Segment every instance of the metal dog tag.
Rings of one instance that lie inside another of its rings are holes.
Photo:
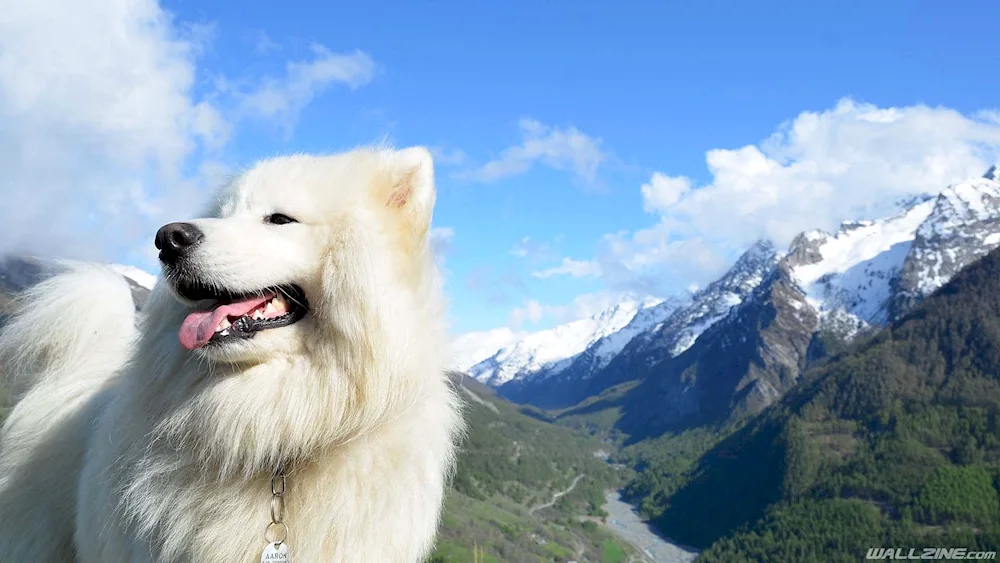
[[[267,545],[262,554],[261,559],[261,563],[290,563],[291,559],[287,543],[281,542],[282,543],[274,542]]]

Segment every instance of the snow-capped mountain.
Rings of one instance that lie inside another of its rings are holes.
[[[727,406],[734,412],[756,412],[793,386],[802,370],[835,339],[849,340],[863,331],[875,330],[903,313],[954,276],[961,269],[1000,245],[1000,173],[995,166],[985,176],[945,188],[938,196],[917,196],[883,207],[885,217],[844,222],[836,233],[813,230],[796,236],[787,251],[779,254],[770,242],[760,241],[745,252],[724,276],[686,299],[669,299],[656,306],[612,309],[601,315],[531,335],[511,343],[469,371],[508,398],[545,407],[567,407],[623,381],[667,378],[656,393],[671,405],[690,414]]]
[[[869,326],[884,324],[888,319],[893,283],[901,271],[918,229],[929,217],[934,206],[934,198],[928,196],[909,201],[909,207],[892,216],[883,219],[845,222],[835,235],[817,230],[803,233],[794,239],[785,260],[794,279],[805,294],[808,304],[821,314],[822,325],[848,337]]]
[[[653,306],[640,309],[626,326],[597,340],[584,351],[579,357],[575,358],[571,371],[581,379],[587,379],[599,370],[607,366],[614,357],[618,354],[636,337],[647,333],[664,324],[677,309],[685,305],[688,300],[680,298],[670,297]]]
[[[136,283],[145,289],[152,290],[157,278],[155,275],[134,266],[119,264],[109,264],[109,267],[117,272],[127,279]]]
[[[452,343],[452,352],[451,369],[466,373],[474,366],[496,354],[501,349],[509,344],[525,337],[527,333],[514,331],[506,327],[502,327],[497,329],[463,334],[454,339]]]
[[[657,306],[662,301],[652,298],[624,301],[591,317],[574,321],[546,330],[531,333],[499,350],[491,356],[468,369],[469,374],[480,381],[496,387],[514,380],[535,375],[543,371],[550,376],[558,373],[570,365],[572,359],[598,341],[625,328],[640,311]]]
[[[671,357],[678,355],[688,349],[705,330],[727,314],[732,307],[742,302],[760,283],[777,262],[778,258],[774,244],[767,240],[760,240],[743,253],[731,268],[721,278],[695,293],[687,306],[680,308],[661,324],[640,335],[630,344],[631,352],[644,355],[654,354]]]
[[[669,298],[655,306],[640,309],[628,324],[599,338],[593,339],[591,344],[572,358],[533,370],[522,370],[519,377],[497,383],[493,380],[476,377],[490,385],[501,386],[500,393],[510,399],[548,407],[572,404],[582,397],[613,385],[631,373],[637,361],[646,367],[687,350],[702,332],[725,315],[733,305],[740,303],[761,281],[778,260],[773,243],[761,240],[746,251],[723,277],[687,298]]]
[[[980,178],[950,186],[935,199],[932,212],[917,231],[915,239],[907,255],[898,280],[891,313],[897,317],[948,281],[960,270],[1000,245],[1000,170],[995,164]]]
[[[595,339],[581,352],[573,356],[511,380],[501,386],[500,393],[507,398],[517,402],[528,402],[542,406],[555,406],[567,404],[587,389],[590,379],[607,367],[635,337],[663,324],[676,309],[688,301],[680,298],[669,298],[650,306],[641,307],[624,327]]]
[[[658,360],[651,368],[632,361],[627,377],[639,383],[609,406],[624,414],[616,424],[632,433],[654,433],[742,419],[761,411],[794,387],[814,359],[823,357],[831,345],[854,336],[860,328],[878,329],[950,279],[960,270],[1000,244],[1000,192],[994,168],[984,178],[950,186],[937,196],[923,196],[900,202],[888,216],[881,219],[845,222],[835,235],[816,230],[802,233],[792,243],[789,250],[751,295],[703,333],[688,351]],[[899,296],[906,288],[914,288],[910,298],[900,307]]]

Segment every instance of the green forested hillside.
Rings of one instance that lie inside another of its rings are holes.
[[[604,490],[617,484],[621,478],[596,454],[605,446],[588,436],[523,415],[509,402],[495,397],[490,390],[470,379],[458,376],[458,385],[467,404],[468,435],[463,443],[453,487],[446,504],[442,528],[433,562],[471,562],[473,546],[479,546],[485,554],[485,561],[618,561],[617,555],[631,551],[599,527],[582,522],[580,516],[603,516]],[[549,507],[554,495],[572,488]]]
[[[695,463],[677,444],[695,452],[713,439],[689,435],[660,438],[674,445],[680,460],[655,462],[629,486],[633,493],[645,497],[645,509],[658,515],[656,523],[663,531],[680,542],[706,548],[702,561],[859,561],[870,546],[930,546],[993,549],[1000,547],[1000,250],[967,269],[918,308],[871,339],[845,351],[807,372],[799,386],[782,401],[714,445]]]

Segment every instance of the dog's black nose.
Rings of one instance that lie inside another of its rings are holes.
[[[166,263],[172,263],[196,246],[204,237],[204,233],[196,226],[190,223],[180,222],[166,224],[159,229],[155,237],[155,247],[160,250],[160,260]]]

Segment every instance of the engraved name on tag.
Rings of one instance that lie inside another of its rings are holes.
[[[289,563],[291,562],[288,546],[285,542],[279,543],[271,543],[267,545],[262,554],[261,559],[261,563]]]

